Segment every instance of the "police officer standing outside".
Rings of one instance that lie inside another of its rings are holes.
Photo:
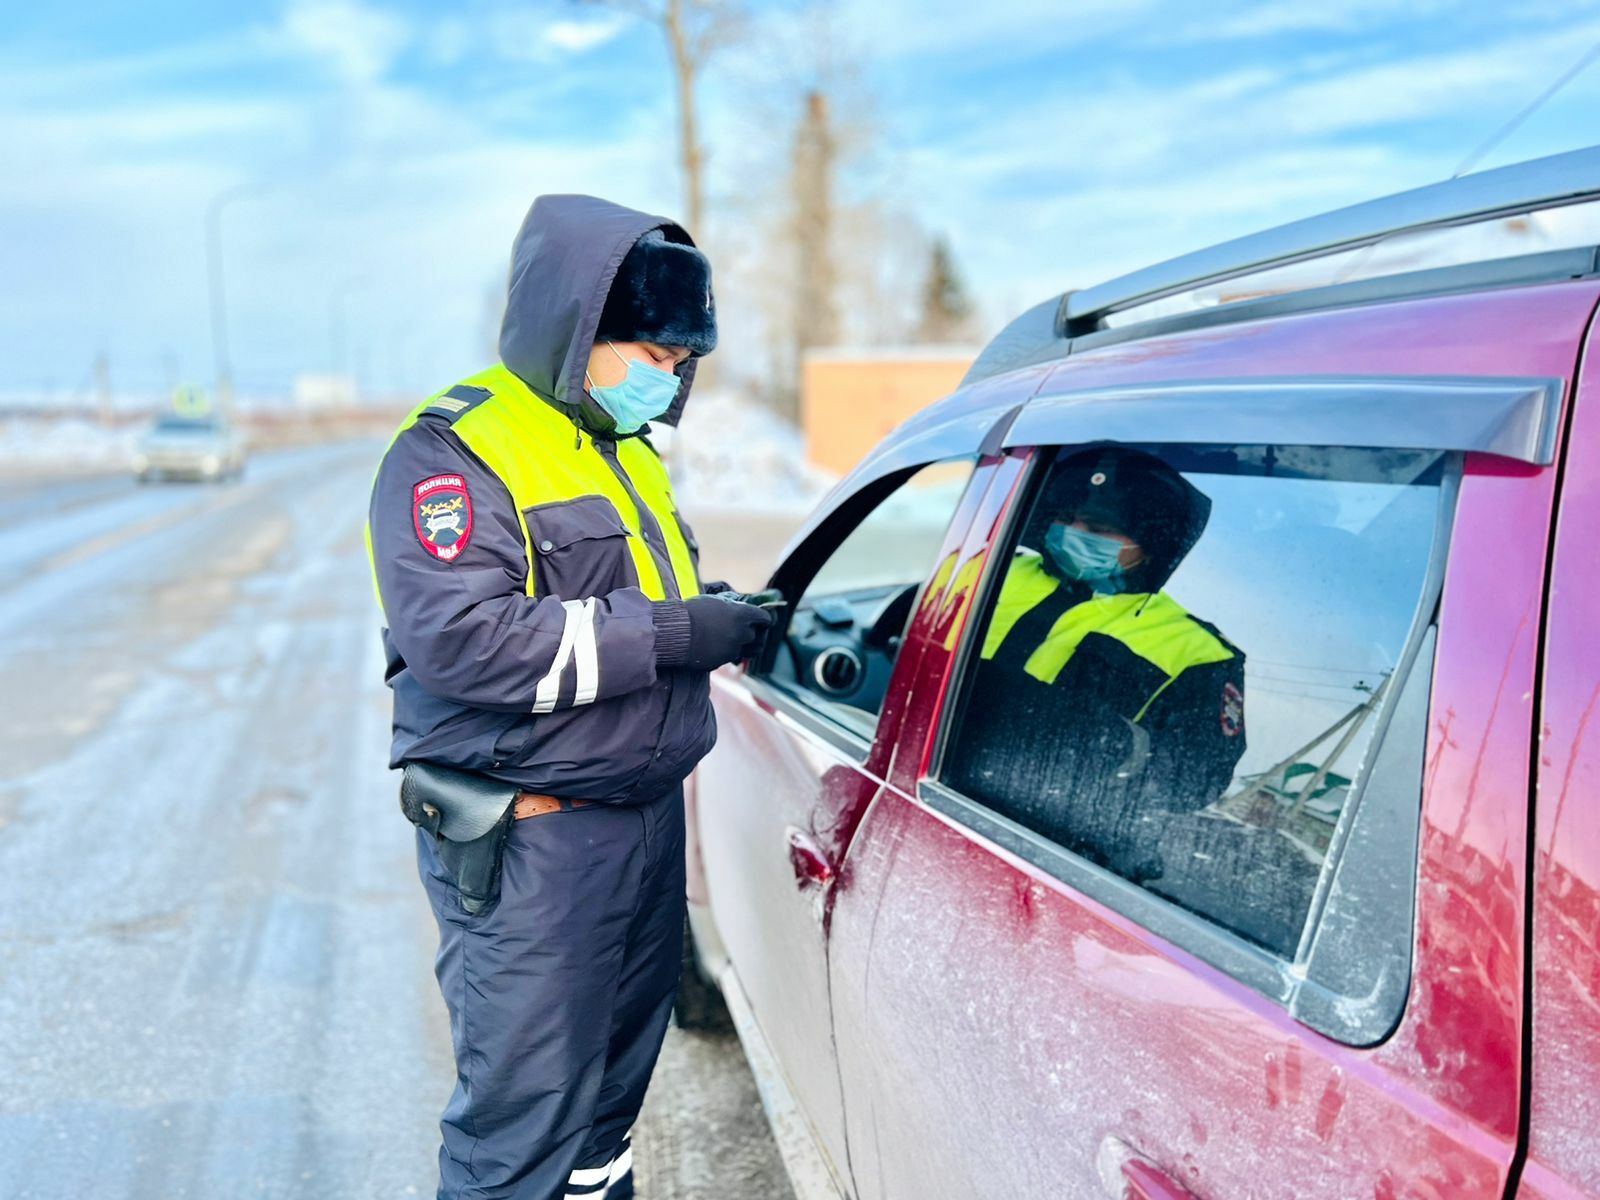
[[[372,494],[368,540],[385,623],[386,679],[394,694],[392,765],[406,767],[402,804],[418,825],[419,870],[441,933],[436,973],[449,1011],[458,1082],[442,1118],[439,1197],[623,1200],[633,1195],[629,1136],[663,1039],[678,979],[685,916],[682,781],[716,739],[707,672],[751,653],[771,615],[733,594],[705,595],[697,580],[697,543],[677,512],[666,470],[646,437],[648,421],[677,422],[691,387],[696,360],[717,344],[709,263],[680,226],[588,196],[538,198],[516,239],[498,364],[432,397],[409,416],[383,458]]]

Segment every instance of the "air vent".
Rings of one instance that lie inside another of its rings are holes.
[[[826,692],[837,696],[853,691],[860,681],[863,665],[858,655],[851,649],[840,646],[826,648],[815,660],[813,666],[813,675],[818,685]]]

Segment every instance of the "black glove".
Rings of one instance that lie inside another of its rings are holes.
[[[769,589],[752,593],[746,593],[735,590],[723,584],[721,590],[707,592],[722,600],[756,605],[765,609],[771,609],[785,606],[787,602],[779,589]]]
[[[700,591],[707,595],[717,595],[727,593],[731,593],[735,591],[731,584],[721,580],[714,580],[702,583]]]
[[[681,601],[659,601],[654,603],[652,615],[656,630],[656,658],[658,665],[708,671],[724,664],[739,661],[753,653],[764,630],[773,623],[774,615],[763,608],[714,596],[700,595]]]

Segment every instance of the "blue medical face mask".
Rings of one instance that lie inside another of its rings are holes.
[[[640,360],[627,360],[609,343],[608,347],[626,365],[626,376],[620,384],[600,387],[590,380],[590,395],[614,419],[617,433],[630,434],[668,411],[676,397],[682,382],[677,375]]]
[[[1116,594],[1126,591],[1126,579],[1119,557],[1124,545],[1116,539],[1059,523],[1050,526],[1045,539],[1045,550],[1051,561],[1063,576],[1086,583],[1097,593]]]

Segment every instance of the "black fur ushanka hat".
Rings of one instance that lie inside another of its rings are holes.
[[[596,334],[597,339],[686,347],[695,358],[710,353],[717,344],[717,328],[709,259],[694,246],[668,240],[658,229],[642,236],[623,258],[607,296]]]

